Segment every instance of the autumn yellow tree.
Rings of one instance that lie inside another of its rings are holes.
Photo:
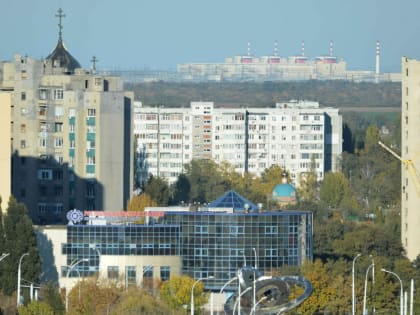
[[[190,307],[192,286],[194,285],[195,281],[193,278],[183,275],[185,276],[173,276],[168,280],[163,283],[160,292],[161,297],[166,301],[171,308],[176,309],[181,308],[185,306],[189,309]],[[202,282],[198,282],[194,288],[194,306],[197,311],[207,302],[208,296],[203,292],[204,288],[204,284]]]
[[[152,207],[157,205],[155,201],[153,201],[151,197],[147,193],[143,193],[138,196],[133,196],[129,201],[127,205],[127,211],[143,211],[147,207]]]

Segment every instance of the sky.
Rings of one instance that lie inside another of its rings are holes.
[[[274,41],[278,42],[279,54],[285,57],[301,53],[301,42],[305,41],[305,55],[311,58],[329,53],[329,42],[334,42],[334,55],[345,60],[349,70],[375,70],[375,48],[377,39],[381,44],[381,72],[400,72],[402,56],[420,59],[420,1],[415,0],[196,0],[10,0],[0,0],[0,60],[12,60],[15,53],[38,59],[45,58],[56,46],[58,35],[58,20],[55,16],[60,6],[66,15],[62,22],[64,45],[83,67],[90,68],[93,55],[99,60],[96,66],[98,70],[131,69],[175,69],[177,64],[195,62],[224,62],[226,57],[246,54],[249,41],[252,55],[259,56],[271,55],[274,51]]]

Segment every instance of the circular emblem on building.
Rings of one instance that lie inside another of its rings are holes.
[[[73,224],[77,223],[80,223],[83,219],[84,216],[82,211],[75,209],[68,211],[66,216],[68,220],[69,222],[70,220]]]

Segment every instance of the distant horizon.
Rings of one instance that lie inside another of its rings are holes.
[[[283,57],[301,54],[301,42],[305,41],[305,55],[311,58],[328,54],[330,40],[334,43],[334,55],[346,61],[348,70],[358,70],[375,71],[375,41],[381,41],[381,72],[400,73],[402,56],[420,60],[420,43],[418,39],[420,2],[413,0],[355,0],[350,2],[342,0],[322,0],[315,3],[311,0],[291,1],[264,0],[257,4],[249,0],[212,1],[182,0],[175,2],[168,0],[124,0],[118,3],[110,0],[69,1],[63,0],[44,0],[40,2],[28,0],[14,1],[0,0],[3,12],[0,27],[4,30],[0,47],[0,61],[12,60],[15,53],[37,59],[45,58],[55,47],[58,37],[57,9],[62,8],[65,15],[62,22],[64,43],[69,51],[85,68],[89,68],[93,56],[98,57],[97,70],[130,69],[175,70],[178,64],[189,63],[223,63],[225,58],[247,54],[249,41],[251,54],[257,56],[273,55],[274,41],[278,41],[278,54]]]

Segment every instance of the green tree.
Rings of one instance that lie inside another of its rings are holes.
[[[21,264],[22,278],[33,283],[38,283],[41,270],[41,264],[38,250],[36,237],[31,220],[28,216],[26,207],[22,203],[18,203],[12,196],[9,201],[7,213],[4,218],[5,246],[5,251],[11,255],[5,259],[1,264],[4,268],[5,272],[0,275],[1,277],[0,285],[4,292],[9,295],[13,293],[16,289],[17,281],[17,275],[16,268],[20,259],[24,253],[30,254],[24,257]]]
[[[144,189],[144,192],[149,195],[154,202],[159,206],[167,206],[169,202],[170,196],[171,195],[169,187],[167,180],[161,177],[157,177],[151,176],[150,177],[147,182]]]
[[[182,309],[176,310],[170,307],[162,300],[158,297],[155,297],[145,290],[138,288],[131,288],[131,289],[122,293],[119,299],[117,304],[112,311],[111,315],[118,315],[122,314],[126,315],[147,314],[151,314],[162,315],[171,314],[175,315],[179,314],[185,314],[185,311]]]
[[[42,301],[32,301],[32,302],[27,305],[28,306],[23,306],[19,307],[18,311],[19,315],[55,315],[59,313],[55,313],[51,306],[47,303]]]
[[[54,312],[54,315],[64,314],[65,312],[65,307],[57,285],[53,282],[52,281],[48,281],[47,283],[42,284],[40,292],[40,299],[51,307]]]
[[[189,181],[186,175],[184,174],[180,174],[177,179],[175,183],[173,188],[174,192],[171,202],[172,205],[178,205],[184,203],[188,204],[190,200],[189,196],[190,194],[191,186]]]
[[[338,208],[341,204],[345,197],[345,196],[350,194],[349,187],[349,183],[342,172],[328,172],[325,176],[320,188],[320,199],[327,205],[333,208]]]
[[[299,180],[298,197],[300,201],[307,202],[316,202],[318,198],[318,177],[317,177],[315,160],[311,158],[311,164],[310,168],[308,172],[299,174]]]
[[[218,165],[212,160],[193,160],[188,164],[186,166],[186,175],[191,185],[190,196],[190,202],[207,203],[212,201],[224,193],[230,188],[228,184],[221,175],[218,169]]]

